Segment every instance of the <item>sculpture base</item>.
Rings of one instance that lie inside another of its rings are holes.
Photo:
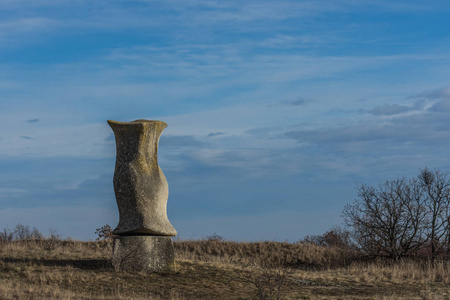
[[[174,252],[174,247],[171,237],[167,236],[118,236],[114,240],[112,264],[117,271],[124,271],[145,272],[149,273],[156,272],[172,271],[175,267]]]

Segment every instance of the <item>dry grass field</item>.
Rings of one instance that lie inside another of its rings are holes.
[[[175,241],[176,257],[176,270],[170,273],[152,274],[117,272],[110,266],[111,246],[109,242],[47,241],[42,239],[35,241],[15,241],[0,243],[0,299],[263,299],[347,299],[450,299],[450,264],[446,262],[437,262],[433,264],[426,262],[402,261],[394,263],[385,261],[364,261],[357,253],[336,248],[327,248],[309,244],[296,244],[269,242],[243,243],[224,241]]]

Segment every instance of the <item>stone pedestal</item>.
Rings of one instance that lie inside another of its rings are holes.
[[[134,271],[151,273],[156,272],[172,271],[175,267],[173,240],[168,236],[120,236],[114,239],[113,254],[112,264],[117,271]]]

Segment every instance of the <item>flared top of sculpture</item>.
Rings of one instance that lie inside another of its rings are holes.
[[[117,124],[118,125],[131,125],[149,123],[156,123],[160,124],[164,126],[164,128],[167,127],[167,123],[157,120],[153,120],[140,119],[129,122],[122,122],[111,120],[107,120],[108,124],[113,125]]]

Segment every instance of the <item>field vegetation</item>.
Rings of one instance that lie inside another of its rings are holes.
[[[450,299],[450,264],[445,260],[421,260],[404,258],[396,261],[381,258],[370,259],[357,250],[348,247],[319,245],[309,241],[295,243],[263,242],[238,242],[226,241],[216,235],[202,240],[191,241],[175,240],[176,270],[168,273],[152,274],[116,272],[111,265],[112,244],[109,238],[91,242],[63,240],[53,231],[50,236],[44,237],[36,230],[32,230],[27,226],[18,225],[15,230],[2,232],[9,233],[10,239],[0,242],[0,299]],[[329,232],[322,236],[323,240],[330,236]]]
[[[450,181],[446,173],[435,170],[423,169],[416,178],[400,178],[382,183],[377,186],[359,185],[354,202],[346,206],[343,212],[346,229],[335,227],[321,235],[309,236],[295,243],[263,241],[257,242],[240,242],[228,241],[215,234],[202,240],[174,240],[176,262],[174,271],[150,274],[116,271],[111,264],[113,234],[110,226],[106,225],[97,229],[98,240],[89,242],[62,239],[55,230],[51,230],[49,235],[45,236],[35,228],[19,224],[12,230],[5,229],[0,232],[0,299],[231,299],[436,299],[450,299]]]

